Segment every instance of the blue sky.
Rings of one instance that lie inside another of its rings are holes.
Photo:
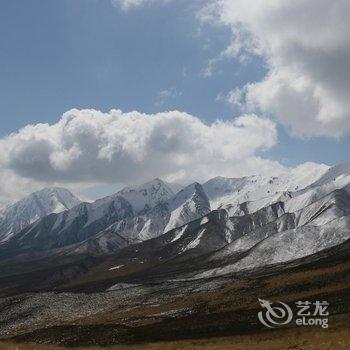
[[[259,80],[264,73],[263,63],[256,58],[249,63],[241,64],[235,59],[223,61],[209,79],[200,75],[201,70],[205,69],[207,62],[225,48],[230,38],[229,29],[204,26],[199,34],[198,23],[193,19],[192,7],[181,1],[161,6],[150,6],[126,12],[112,6],[108,0],[60,0],[32,1],[3,0],[0,16],[0,73],[1,77],[0,92],[0,113],[2,122],[1,135],[5,135],[31,123],[45,122],[54,123],[64,111],[74,108],[93,108],[105,111],[117,107],[124,111],[139,110],[148,113],[176,109],[195,115],[207,121],[231,118],[238,113],[224,102],[216,101],[216,96],[221,92],[226,92],[234,86],[242,86],[247,82]],[[349,161],[350,137],[344,137],[340,139],[322,137],[303,140],[288,136],[282,127],[279,134],[279,144],[270,151],[271,156],[291,166],[305,161],[332,163]],[[158,95],[164,90],[169,90],[172,95],[161,100]]]
[[[0,110],[1,126],[0,137],[4,137],[29,124],[46,123],[55,124],[64,112],[73,108],[91,108],[106,112],[113,108],[120,109],[126,112],[135,110],[149,114],[173,110],[183,111],[198,117],[206,124],[212,124],[216,119],[231,120],[241,114],[237,108],[217,98],[218,94],[225,94],[236,87],[241,88],[246,84],[261,81],[268,71],[264,59],[253,55],[243,63],[236,57],[225,58],[215,65],[212,76],[204,77],[202,72],[208,65],[209,60],[218,56],[229,44],[232,38],[232,31],[228,26],[206,24],[201,25],[195,16],[200,6],[197,1],[171,1],[165,4],[154,4],[123,11],[108,0],[33,0],[29,1],[11,0],[2,0],[0,16]],[[293,166],[308,161],[330,164],[349,161],[350,137],[346,135],[337,138],[326,136],[292,136],[288,128],[277,122],[278,142],[266,151],[257,150],[256,154],[288,166]]]
[[[33,1],[29,2],[17,1],[3,1],[0,18],[1,36],[1,115],[9,121],[1,133],[5,134],[29,123],[56,121],[63,112],[71,108],[92,108],[107,110],[118,107],[126,111],[136,109],[148,113],[171,109],[184,110],[209,120],[233,115],[229,107],[215,102],[216,95],[223,89],[228,89],[233,81],[241,84],[247,77],[253,78],[261,68],[246,69],[227,63],[227,72],[219,74],[211,79],[204,79],[199,75],[209,60],[227,44],[229,30],[204,31],[200,37],[197,33],[198,25],[193,19],[193,15],[183,1],[163,7],[153,6],[127,13],[111,6],[110,1],[64,1]],[[156,103],[161,90],[171,90],[175,94],[160,105]]]

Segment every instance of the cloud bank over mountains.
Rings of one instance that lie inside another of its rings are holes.
[[[64,113],[58,122],[52,125],[46,124],[30,125],[0,140],[0,166],[3,171],[11,172],[18,177],[45,183],[114,183],[125,184],[145,181],[159,176],[170,181],[183,181],[202,180],[218,175],[241,176],[258,170],[262,172],[282,168],[278,163],[260,158],[257,154],[274,146],[277,141],[276,125],[269,120],[260,118],[254,115],[244,115],[231,121],[217,121],[209,125],[204,124],[199,118],[179,111],[174,111],[149,115],[136,112],[124,113],[119,110],[112,110],[108,113],[92,110],[80,110],[74,109]]]

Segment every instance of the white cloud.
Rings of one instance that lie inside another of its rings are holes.
[[[138,7],[158,2],[159,3],[164,3],[169,1],[171,0],[111,0],[112,4],[121,8],[122,10],[127,11],[132,8]]]
[[[221,52],[214,58],[210,59],[206,67],[200,72],[203,77],[211,77],[216,67],[220,62],[231,59],[234,57],[242,64],[247,63],[249,60],[250,56],[245,48],[245,46],[250,39],[250,35],[244,35],[242,31],[238,31],[238,30],[232,27],[233,36],[233,40],[226,49]],[[202,14],[203,16],[203,12],[199,12]],[[203,19],[200,20],[203,21]]]
[[[108,113],[104,113],[94,110],[78,110],[74,109],[65,113],[57,123],[52,125],[46,124],[30,125],[0,140],[0,173],[11,172],[19,179],[32,179],[34,184],[58,183],[62,184],[105,183],[125,184],[142,182],[157,177],[175,181],[183,181],[204,180],[216,175],[231,176],[241,176],[257,172],[261,173],[283,168],[276,162],[262,159],[255,154],[261,151],[273,147],[277,141],[277,134],[275,124],[267,119],[261,119],[254,115],[244,115],[231,121],[217,121],[209,125],[204,124],[201,120],[188,114],[176,111],[148,115],[137,112],[124,113],[119,110],[113,110]]]
[[[149,0],[112,0],[112,4],[116,6],[120,6],[123,10],[127,10],[133,7],[135,7],[143,5],[145,3],[149,2]]]
[[[25,179],[18,176],[13,172],[9,170],[0,170],[0,210],[4,206],[14,201],[15,201],[31,192],[33,192],[38,189],[44,187],[44,186],[36,184],[35,182],[29,179]]]
[[[156,107],[162,107],[165,103],[167,101],[171,99],[173,99],[182,95],[182,93],[177,91],[175,88],[171,88],[167,89],[164,89],[160,91],[159,92],[156,99],[155,104]]]
[[[238,57],[245,54],[261,55],[265,58],[269,72],[262,81],[248,84],[241,91],[242,100],[238,100],[238,105],[243,103],[246,111],[256,111],[275,116],[295,134],[303,136],[338,136],[350,132],[350,101],[349,97],[350,85],[350,2],[346,0],[286,0],[282,1],[268,0],[212,0],[209,5],[203,8],[199,15],[203,19],[230,26],[234,39],[229,48],[220,55],[219,59],[228,54]],[[236,89],[231,96],[236,103],[239,95]],[[211,73],[215,59],[208,65]]]

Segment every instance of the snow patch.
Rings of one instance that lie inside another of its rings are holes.
[[[119,269],[125,265],[119,265],[117,266],[116,266],[109,268],[110,271],[113,270]]]
[[[107,289],[107,291],[112,291],[128,289],[138,287],[141,285],[139,284],[123,283],[118,283],[114,285]]]
[[[184,226],[180,229],[182,230],[176,231],[175,237],[174,235],[173,239],[169,242],[171,243],[176,241],[181,238],[185,231],[186,231],[187,227],[187,225]]]
[[[200,241],[203,235],[206,230],[205,228],[201,230],[196,238],[192,241],[185,247],[181,250],[181,254],[182,253],[191,249],[193,249],[197,247],[200,243]]]
[[[209,221],[208,217],[203,217],[200,222],[200,225],[203,225],[209,222]]]

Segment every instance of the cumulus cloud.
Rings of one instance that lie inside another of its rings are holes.
[[[137,183],[158,177],[173,181],[184,181],[203,180],[216,175],[237,176],[283,169],[278,163],[260,158],[257,154],[261,151],[273,147],[277,141],[276,125],[267,119],[262,119],[254,115],[244,115],[231,121],[217,121],[209,125],[205,124],[198,118],[182,112],[175,111],[150,115],[137,112],[124,113],[119,110],[112,110],[108,113],[92,110],[80,110],[74,109],[64,113],[58,122],[52,125],[46,124],[30,125],[0,140],[0,170],[10,171],[20,178],[33,180],[38,183],[109,183],[124,184]]]
[[[349,97],[350,85],[350,3],[346,0],[302,0],[298,1],[290,0],[279,1],[271,0],[213,0],[200,11],[199,18],[230,26],[234,38],[229,49],[220,55],[218,59],[230,53],[234,56],[259,55],[264,56],[269,72],[262,81],[249,83],[239,91],[235,90],[228,95],[232,102],[245,107],[245,111],[256,111],[275,116],[296,135],[309,136],[339,136],[350,131],[350,101]],[[209,64],[211,73],[214,61]]]

